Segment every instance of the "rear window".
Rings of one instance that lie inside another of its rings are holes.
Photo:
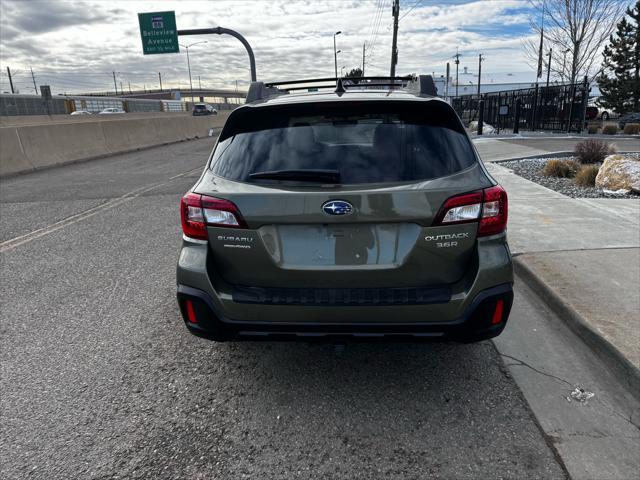
[[[206,110],[206,106],[204,105],[195,105],[194,108],[196,110]]]
[[[273,180],[251,179],[249,175],[262,172],[288,170],[334,170],[339,172],[341,184],[419,181],[449,175],[469,167],[476,161],[471,145],[456,116],[449,106],[440,102],[398,102],[386,101],[333,104],[313,104],[250,108],[232,114],[222,133],[211,163],[213,172],[222,177],[241,182],[273,182]]]

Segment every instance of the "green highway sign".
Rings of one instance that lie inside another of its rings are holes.
[[[178,53],[179,51],[178,38],[175,17],[175,12],[170,11],[165,12],[143,13],[138,13],[139,25],[143,48],[143,55],[153,54]]]

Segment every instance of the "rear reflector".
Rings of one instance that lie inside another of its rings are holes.
[[[201,240],[205,240],[208,238],[207,225],[219,227],[236,228],[247,228],[246,224],[243,219],[236,205],[227,200],[215,198],[189,192],[181,199],[181,218],[183,233],[188,237]]]
[[[474,192],[448,198],[434,219],[433,226],[479,222],[478,236],[494,235],[505,230],[507,222],[507,195],[504,189],[500,185]]]
[[[501,323],[502,321],[504,306],[504,301],[503,299],[499,299],[496,303],[495,309],[493,313],[491,321],[491,325],[497,325]]]
[[[192,300],[188,299],[184,302],[188,321],[191,323],[198,323],[193,304]]]

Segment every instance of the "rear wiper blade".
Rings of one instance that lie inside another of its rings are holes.
[[[340,183],[340,173],[338,170],[320,169],[307,169],[295,170],[279,170],[256,172],[249,175],[249,179],[262,179],[283,180],[330,183]]]

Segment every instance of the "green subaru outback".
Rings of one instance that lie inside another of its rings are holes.
[[[512,305],[512,263],[506,237],[507,193],[487,172],[451,105],[436,97],[430,76],[395,79],[370,78],[350,83],[332,80],[331,89],[312,81],[271,84],[252,83],[246,104],[230,113],[201,178],[181,200],[183,240],[177,268],[178,301],[187,329],[196,335],[218,341],[233,340],[322,340],[336,342],[352,340],[454,340],[468,342],[494,337],[503,331]]]

